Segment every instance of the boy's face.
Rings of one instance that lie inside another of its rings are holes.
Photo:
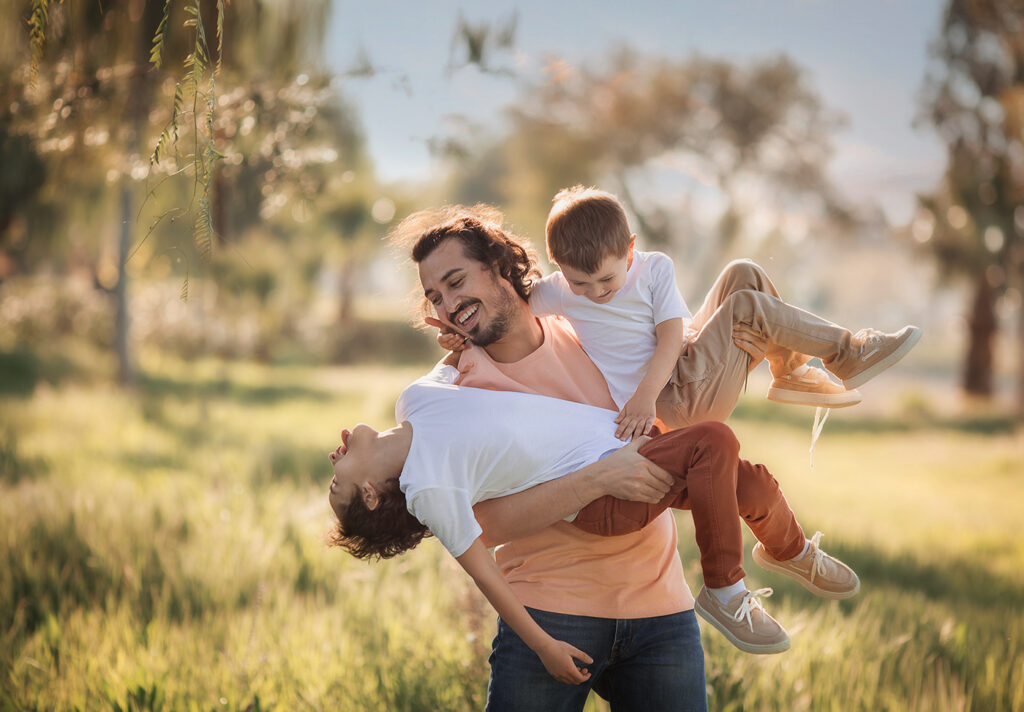
[[[358,424],[351,430],[345,429],[341,431],[341,444],[329,456],[334,472],[329,491],[329,500],[333,510],[339,518],[354,496],[362,496],[369,510],[376,508],[376,487],[367,479],[373,476],[374,452],[379,433],[371,427],[364,424]]]
[[[565,265],[560,265],[560,269],[568,283],[570,289],[574,294],[585,297],[591,301],[600,304],[608,303],[624,285],[627,273],[632,261],[633,252],[632,242],[624,256],[606,255],[595,272],[590,273]]]

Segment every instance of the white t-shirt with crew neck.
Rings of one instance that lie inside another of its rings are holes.
[[[480,501],[514,493],[579,470],[624,445],[614,437],[615,411],[533,394],[494,391],[452,385],[459,372],[451,366],[440,366],[405,389],[396,403],[396,422],[409,422],[412,427],[411,447],[399,479],[410,512],[429,529],[454,556],[461,556],[482,532],[473,514],[472,506]]]
[[[672,259],[663,253],[634,250],[624,285],[608,303],[598,304],[580,295],[573,294],[567,281],[561,272],[556,272],[534,283],[528,303],[535,316],[556,315],[565,317],[574,328],[581,345],[603,374],[616,405],[621,409],[633,394],[646,372],[646,368],[657,344],[656,325],[673,318],[689,319],[691,315],[676,285]]]

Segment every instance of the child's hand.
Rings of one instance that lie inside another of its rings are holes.
[[[619,424],[614,436],[624,441],[629,441],[635,437],[649,434],[655,422],[656,416],[655,399],[638,393],[634,394],[621,410],[614,422]]]
[[[551,639],[550,643],[541,649],[538,654],[546,670],[557,680],[566,684],[579,684],[591,678],[587,668],[579,669],[573,659],[575,658],[586,664],[593,664],[593,659],[575,647],[563,641]]]
[[[748,370],[753,370],[765,357],[766,352],[769,345],[766,339],[758,332],[742,324],[734,324],[733,329],[733,339],[734,343],[738,348],[747,353],[750,359]]]
[[[439,328],[439,333],[437,339],[438,343],[443,349],[454,352],[460,352],[467,348],[468,335],[456,332],[451,326],[442,322],[438,319],[431,317],[425,317],[424,319],[427,324]]]

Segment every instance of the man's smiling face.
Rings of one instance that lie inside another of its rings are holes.
[[[465,334],[477,345],[486,346],[500,339],[507,333],[515,313],[518,297],[508,282],[500,277],[488,266],[466,256],[461,242],[456,238],[448,238],[419,263],[419,277],[426,298],[433,306],[438,319]]]

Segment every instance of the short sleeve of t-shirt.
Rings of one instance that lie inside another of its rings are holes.
[[[561,272],[556,272],[535,282],[531,289],[529,300],[530,309],[535,316],[563,315],[562,296],[567,287]]]
[[[443,487],[430,487],[416,492],[407,499],[407,508],[415,517],[431,531],[452,555],[457,557],[462,555],[483,532],[473,515],[470,495],[466,490]]]
[[[650,286],[652,297],[653,315],[655,325],[674,318],[680,318],[689,319],[691,315],[676,285],[674,268],[671,258],[661,253],[651,253],[650,258]]]

